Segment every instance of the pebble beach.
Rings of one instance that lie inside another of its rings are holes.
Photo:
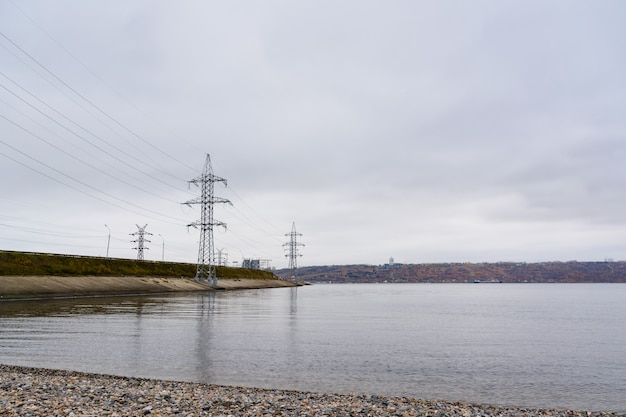
[[[389,397],[370,395],[350,395],[262,389],[134,378],[56,370],[0,365],[0,416],[155,416],[262,416],[326,416],[330,417],[351,416],[512,416],[519,417],[560,416],[583,417],[617,416],[621,414],[607,412],[518,408],[442,401],[425,401],[402,397]]]

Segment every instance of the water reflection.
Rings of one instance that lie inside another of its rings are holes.
[[[285,382],[289,386],[301,386],[303,374],[300,370],[300,365],[302,362],[302,357],[306,353],[302,350],[307,348],[306,344],[303,345],[299,332],[300,330],[298,316],[298,287],[294,287],[290,289],[289,306],[289,319],[288,321],[285,351],[285,365],[283,375]]]
[[[0,318],[17,317],[41,317],[56,316],[61,317],[65,316],[98,314],[126,314],[130,312],[142,313],[145,307],[149,308],[168,303],[167,299],[163,297],[158,298],[142,297],[133,296],[131,297],[104,297],[82,298],[55,299],[45,300],[27,300],[5,301],[0,302]]]
[[[194,372],[198,379],[205,381],[214,380],[214,375],[212,371],[213,365],[212,351],[213,349],[212,339],[214,333],[212,328],[213,324],[213,318],[215,314],[215,293],[203,295],[198,301],[199,314],[197,316],[197,331],[195,335],[195,349],[192,351],[194,356],[194,361],[196,365]]]

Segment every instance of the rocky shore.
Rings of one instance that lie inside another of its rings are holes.
[[[239,416],[326,416],[330,417],[349,416],[500,416],[530,417],[551,416],[586,417],[615,416],[619,414],[603,412],[517,408],[439,401],[422,401],[410,398],[363,395],[344,395],[278,390],[271,390],[132,378],[0,365],[0,415],[5,416]]]

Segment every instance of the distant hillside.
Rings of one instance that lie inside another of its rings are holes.
[[[0,276],[14,276],[18,275],[29,276],[45,275],[52,276],[106,276],[113,277],[118,276],[151,277],[183,277],[190,278],[195,276],[196,270],[196,264],[147,261],[140,261],[129,259],[109,258],[65,255],[23,252],[0,251]],[[270,279],[276,278],[270,271],[253,270],[242,268],[217,267],[217,278],[237,278]]]
[[[542,282],[568,283],[587,282],[605,282],[622,283],[626,282],[626,262],[574,262],[518,263],[448,263],[426,264],[401,264],[374,266],[370,265],[316,266],[298,268],[296,272],[297,279],[309,282],[362,283],[396,282],[417,283],[443,283],[485,281],[500,281],[505,283]],[[283,269],[274,272],[285,279],[293,274],[292,270]]]

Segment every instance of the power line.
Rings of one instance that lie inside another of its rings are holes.
[[[31,240],[25,239],[14,238],[2,237],[0,240],[10,241],[14,242],[18,242],[34,244],[45,244],[47,246],[69,246],[65,243],[53,242],[44,242]],[[79,245],[72,245],[72,247],[77,247],[87,249],[99,249],[101,246]]]
[[[29,15],[12,0],[8,0],[11,4],[35,26],[76,62],[82,66],[86,71],[121,98],[150,121],[178,139],[199,150],[194,144],[189,143],[156,120],[138,107],[123,94],[107,82],[62,44],[40,25]],[[195,171],[197,170],[179,161],[176,161]]]
[[[19,226],[2,223],[0,223],[0,227],[23,231],[24,232],[35,234],[50,236],[68,238],[78,238],[82,239],[99,238],[100,236],[91,235],[93,236],[85,235],[67,234],[63,234],[43,231],[39,229],[29,228],[30,227]]]
[[[178,188],[158,178],[151,174],[145,172],[117,156],[68,127],[36,107],[32,104],[9,89],[0,83],[1,87],[12,95],[37,112],[52,122],[79,139],[94,148],[101,153],[106,155],[135,171],[143,175],[168,187],[179,189]],[[96,139],[120,153],[132,159],[132,156],[123,150],[83,127],[71,119],[61,112],[55,109],[9,77],[0,71],[0,74],[11,82],[16,86],[36,100],[66,120]],[[141,160],[133,159],[137,162],[153,170],[155,169]],[[16,110],[14,106],[10,106]]]
[[[161,195],[151,192],[143,188],[131,183],[89,163],[78,157],[68,152],[38,135],[37,135],[15,122],[0,114],[0,117],[29,134],[60,152],[79,162],[79,163],[97,171],[113,179],[131,187],[158,198],[171,202],[175,202],[176,201],[165,198]],[[44,129],[49,130],[47,129],[36,121],[25,115],[24,116]],[[14,107],[5,102],[7,104],[13,108]]]
[[[146,145],[157,151],[163,155],[184,166],[193,170],[193,168],[175,158],[166,152],[156,146],[138,134],[127,127],[109,114],[71,86],[51,71],[39,61],[2,32],[0,32],[0,36],[4,38],[41,68],[64,86],[75,94],[111,121],[130,134],[138,139]],[[168,171],[160,171],[177,179],[179,179],[170,174]]]
[[[109,193],[99,190],[92,186],[82,181],[62,172],[55,168],[23,152],[0,139],[0,143],[6,146],[29,159],[57,173],[86,187],[130,206],[138,208],[157,215],[163,217],[179,221],[179,219],[144,208],[114,196]],[[98,200],[137,214],[145,215],[145,213],[140,213],[109,201],[89,193],[76,187],[66,183],[39,170],[30,166],[3,153],[0,153],[3,156],[54,181]],[[170,221],[167,223],[179,224]],[[4,117],[1,114],[0,117]]]
[[[232,187],[233,186],[228,185],[227,188],[231,192],[236,196],[238,200],[262,221],[270,226],[278,232],[282,234],[282,231],[276,226],[259,213],[240,196]],[[250,221],[252,225],[257,225],[259,222],[254,222],[242,212],[235,207],[235,209],[239,212]],[[265,230],[259,229],[260,230],[269,236],[273,236]]]

